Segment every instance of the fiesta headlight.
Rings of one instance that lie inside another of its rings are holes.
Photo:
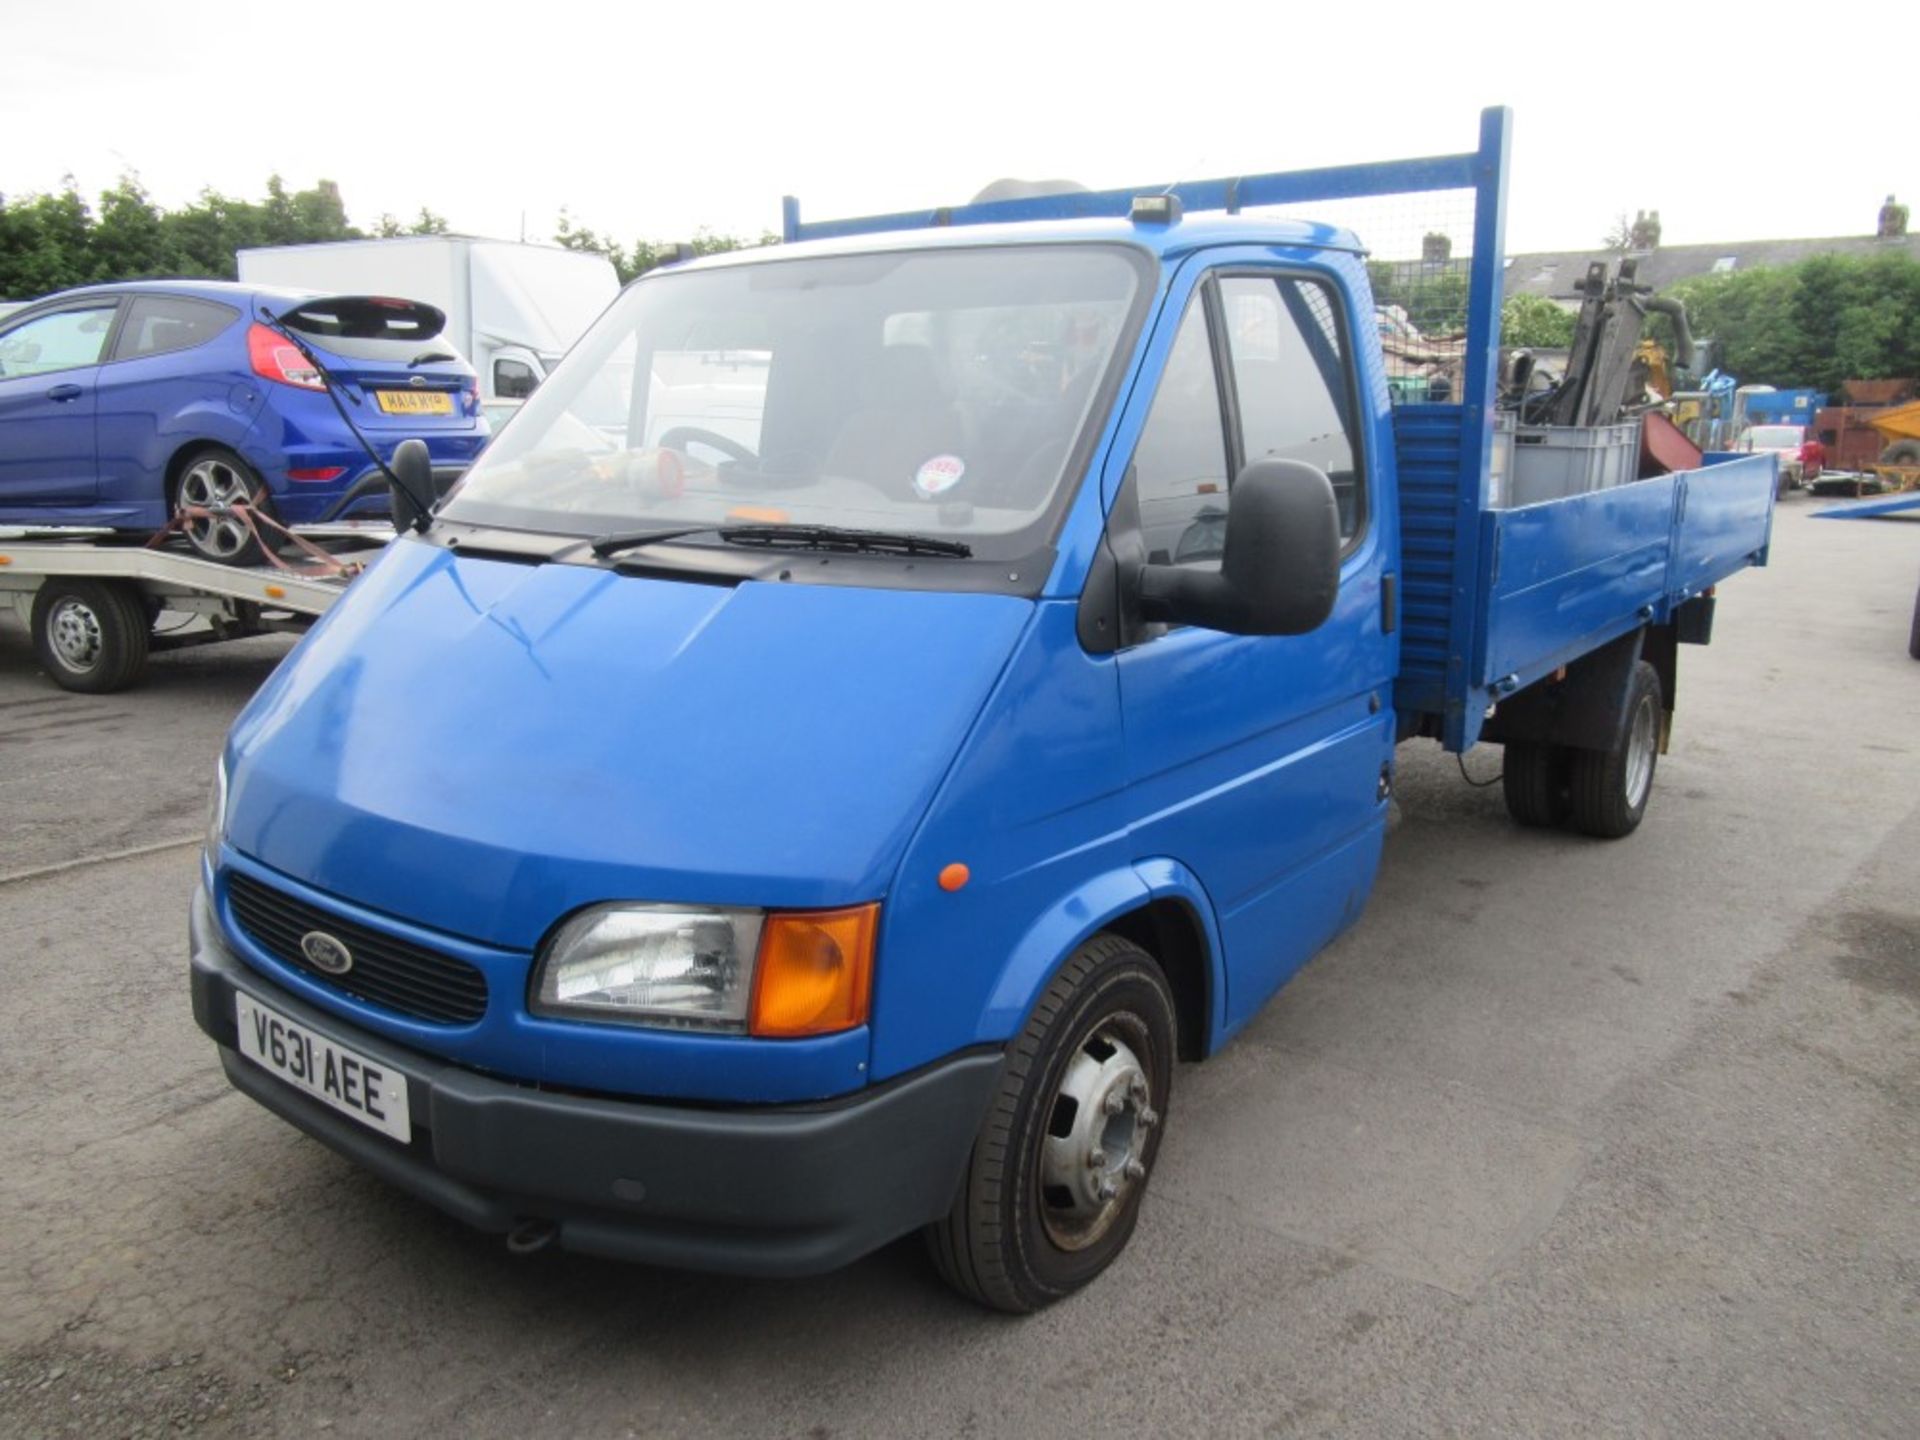
[[[531,1007],[540,1014],[744,1032],[763,917],[760,910],[707,907],[607,905],[590,908],[568,920],[553,937],[540,964]]]

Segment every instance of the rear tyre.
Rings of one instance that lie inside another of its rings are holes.
[[[1550,828],[1564,825],[1571,811],[1569,789],[1570,753],[1565,746],[1530,742],[1509,742],[1505,747],[1502,777],[1503,795],[1512,820],[1525,827]]]
[[[189,456],[175,489],[173,511],[191,548],[202,558],[236,566],[252,566],[264,561],[264,552],[251,529],[229,508],[239,502],[260,510],[269,509],[267,487],[255,471],[236,455],[222,448],[208,447]],[[181,518],[188,506],[211,510],[211,515],[198,518]]]
[[[1914,611],[1909,640],[1909,653],[1911,658],[1920,660],[1920,593],[1916,593]]]
[[[1920,466],[1920,440],[1904,439],[1890,444],[1879,457],[1879,462],[1883,464],[1905,466]]]
[[[138,592],[111,582],[58,579],[46,582],[35,595],[29,622],[36,656],[54,682],[69,691],[98,694],[114,692],[132,685],[142,674],[148,659],[151,622],[146,604]]]
[[[1099,934],[1078,948],[1049,985],[1008,1051],[999,1089],[989,1107],[952,1211],[927,1229],[928,1250],[946,1282],[985,1306],[1012,1313],[1036,1311],[1088,1284],[1118,1256],[1132,1234],[1159,1144],[1171,1088],[1176,1023],[1172,996],[1163,974],[1147,952],[1117,936]]]
[[[1605,751],[1574,750],[1571,756],[1569,792],[1573,825],[1596,838],[1619,839],[1633,832],[1641,822],[1649,803],[1658,756],[1662,721],[1662,693],[1657,673],[1649,663],[1637,662],[1631,679],[1625,730],[1613,748]]]

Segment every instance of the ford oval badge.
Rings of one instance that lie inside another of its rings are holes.
[[[332,935],[319,931],[309,931],[300,940],[300,952],[313,967],[331,975],[344,974],[352,968],[353,960],[351,953],[343,943]]]

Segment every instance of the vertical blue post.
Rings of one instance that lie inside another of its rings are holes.
[[[1480,665],[1486,607],[1480,604],[1485,588],[1480,530],[1485,507],[1494,407],[1497,398],[1500,324],[1504,274],[1504,240],[1512,113],[1506,107],[1484,109],[1474,167],[1475,211],[1466,340],[1459,487],[1456,500],[1455,567],[1445,725],[1447,748],[1462,750],[1472,743],[1480,728],[1481,707],[1471,695]]]
[[[788,195],[782,197],[782,240],[787,243],[793,243],[799,239],[800,223],[800,209],[799,200],[794,196]]]

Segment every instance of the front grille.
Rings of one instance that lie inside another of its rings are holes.
[[[482,972],[466,962],[400,938],[367,928],[309,904],[235,871],[228,877],[228,892],[234,917],[253,939],[277,959],[325,985],[404,1014],[441,1023],[470,1023],[484,1015],[488,989]],[[352,953],[352,966],[345,974],[331,975],[313,965],[302,952],[301,938],[315,929],[335,938]]]

